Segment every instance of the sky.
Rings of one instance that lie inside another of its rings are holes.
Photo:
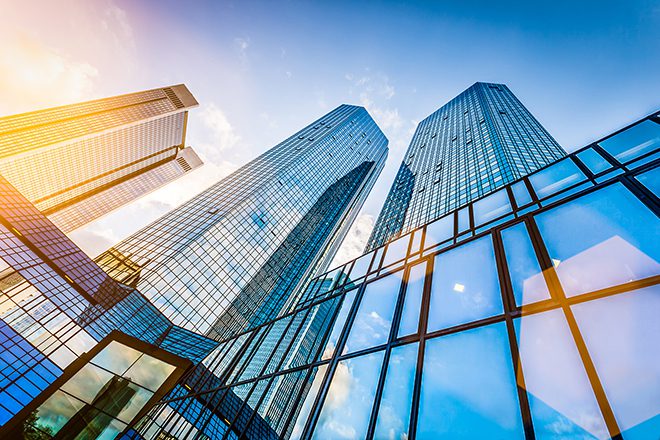
[[[202,157],[206,165],[167,186],[71,234],[72,238],[87,252],[97,254],[193,196],[342,103],[364,105],[389,139],[389,160],[338,255],[335,263],[360,255],[418,122],[477,81],[505,83],[567,151],[572,151],[658,109],[660,58],[660,4],[652,1],[584,1],[524,2],[440,1],[436,2],[274,1],[214,1],[60,0],[56,2],[29,0],[0,0],[3,25],[0,29],[0,116],[185,82],[201,105],[190,112],[187,141]]]

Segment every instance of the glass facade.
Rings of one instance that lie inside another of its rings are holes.
[[[655,386],[660,377],[657,343],[660,332],[657,317],[660,307],[660,202],[644,179],[660,166],[654,149],[622,163],[596,143],[487,195],[358,258],[309,281],[301,300],[272,321],[223,341],[202,364],[221,373],[219,381],[201,380],[202,374],[183,376],[181,389],[173,391],[138,424],[137,430],[145,439],[242,438],[276,439],[595,438],[654,439],[660,431],[660,397]],[[593,171],[592,149],[610,165]],[[284,411],[269,419],[275,401]],[[660,118],[652,116],[641,122],[660,125]],[[460,215],[467,219],[461,228]]]
[[[476,83],[438,110],[419,123],[368,243],[367,249],[376,248],[401,235],[442,216],[451,211],[492,192],[566,155],[566,153],[506,86],[501,84]],[[475,219],[497,214],[499,198],[483,202],[483,207],[475,207]]]
[[[282,309],[297,301],[296,291],[305,278],[325,270],[381,170],[387,155],[387,139],[363,107],[342,105],[271,149],[186,203],[120,243],[96,260],[117,280],[135,287],[176,324],[193,331],[220,339],[261,324],[277,316]]]
[[[185,135],[188,110],[197,106],[197,102],[184,85],[167,87],[0,118],[0,173],[45,214],[64,232],[69,232],[177,178],[203,164],[191,148],[185,148]]]

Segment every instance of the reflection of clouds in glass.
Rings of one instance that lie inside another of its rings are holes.
[[[90,361],[118,375],[123,375],[130,366],[139,358],[142,353],[124,345],[116,341],[112,341],[99,353]]]
[[[137,383],[153,391],[156,391],[176,368],[172,365],[168,364],[155,358],[145,354],[134,363],[126,373],[124,376]]]
[[[598,438],[607,438],[608,434],[590,384],[562,311],[557,309],[539,314],[526,316],[516,321],[521,361],[535,428],[538,437],[561,433],[576,435],[590,434]]]
[[[660,355],[657,348],[660,337],[660,322],[658,315],[660,308],[660,286],[656,285],[631,292],[604,298],[572,306],[579,327],[620,427],[625,433],[625,438],[635,438],[632,433],[625,432],[634,428],[639,438],[653,438],[660,430],[660,387],[657,382],[660,375]]]
[[[45,401],[37,410],[37,421],[36,425],[41,427],[50,428],[55,433],[65,425],[67,421],[77,413],[84,405],[84,403],[58,390]]]
[[[92,364],[87,364],[60,388],[87,403],[91,404],[98,393],[112,378],[112,374]]]
[[[311,374],[314,376],[313,382],[306,396],[299,413],[290,437],[290,440],[298,440],[302,434],[305,424],[306,423],[313,404],[324,377],[327,369],[327,365],[321,365],[316,372]]]
[[[132,383],[128,385],[131,389],[136,391],[129,401],[119,413],[117,417],[121,420],[127,423],[131,421],[146,404],[153,394],[153,393]]]

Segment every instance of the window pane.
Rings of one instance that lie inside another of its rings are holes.
[[[597,174],[610,168],[613,166],[608,162],[597,152],[590,148],[577,154],[577,156],[590,170],[593,174]]]
[[[371,283],[366,286],[360,305],[349,335],[346,345],[347,352],[353,352],[382,344],[387,342],[402,279],[401,271]]]
[[[357,293],[357,288],[346,293],[342,305],[338,314],[322,356],[322,359],[328,359],[333,356],[336,346],[344,326],[347,317],[350,311],[356,295]]]
[[[390,357],[376,424],[374,439],[408,439],[410,413],[417,360],[418,343],[397,347],[392,350]]]
[[[458,438],[524,438],[517,394],[516,383],[505,324],[498,323],[488,326],[428,340],[426,344],[420,400],[417,439]]]
[[[520,207],[532,202],[532,199],[523,180],[519,182],[514,184],[511,187],[517,206]]]
[[[404,301],[398,333],[398,337],[401,337],[417,333],[423,292],[426,268],[426,262],[416,265],[411,268],[405,294]]]
[[[373,256],[373,252],[362,256],[356,260],[352,269],[350,273],[350,279],[355,280],[367,274],[367,272]]]
[[[91,404],[98,393],[114,376],[113,374],[92,364],[87,364],[82,368],[70,379],[61,387],[61,389],[87,403]]]
[[[139,358],[142,353],[115,341],[112,341],[99,353],[90,361],[118,375],[123,375],[130,366]]]
[[[381,351],[367,355],[342,361],[338,364],[326,397],[313,435],[313,439],[358,439],[365,438],[383,358],[384,352]]]
[[[426,228],[425,244],[424,247],[427,248],[433,245],[444,241],[454,236],[454,215],[450,214],[434,222],[429,224]]]
[[[467,206],[457,212],[458,218],[458,233],[462,232],[468,229],[469,229],[470,225],[469,220],[469,207]]]
[[[538,197],[541,199],[580,182],[587,179],[584,175],[570,158],[566,158],[545,169],[531,175],[528,178]]]
[[[299,413],[296,419],[290,438],[290,440],[298,440],[302,435],[304,428],[321,385],[327,369],[327,363],[319,367],[314,369],[309,380],[313,380],[312,384],[304,397],[304,402],[303,402]]]
[[[145,354],[129,369],[125,375],[133,381],[155,392],[165,381],[176,368],[172,365],[168,364],[155,358]]]
[[[79,411],[86,405],[84,403],[61,391],[57,390],[37,409],[34,421],[30,420],[28,422],[37,428],[51,434],[55,434]]]
[[[644,173],[640,175],[636,176],[636,179],[644,185],[658,197],[660,197],[660,166]]]
[[[660,146],[660,125],[650,120],[646,120],[598,144],[618,160],[622,162],[626,162],[647,153]]]
[[[518,306],[532,303],[550,298],[550,295],[539,264],[534,251],[532,243],[524,223],[519,223],[502,231],[501,235],[506,255],[508,269],[513,289],[515,299]]]
[[[619,425],[626,439],[640,439],[653,438],[660,433],[660,388],[658,381],[660,377],[660,353],[657,348],[660,337],[660,286],[656,285],[635,291],[583,303],[572,306],[578,324]]]
[[[388,265],[401,260],[405,258],[406,256],[410,239],[410,235],[406,235],[390,243],[387,248],[383,264],[384,267]]]
[[[486,236],[436,256],[432,284],[428,326],[429,332],[499,314],[503,311],[492,243],[490,236]]]
[[[484,198],[477,201],[473,204],[473,211],[475,226],[478,226],[494,219],[502,216],[512,211],[512,210],[506,190],[500,190]]]
[[[540,231],[567,296],[571,296],[604,288],[655,275],[660,272],[660,220],[650,211],[619,182],[600,190],[535,216]]]
[[[608,433],[578,352],[562,311],[557,309],[544,313],[525,316],[515,321],[521,362],[537,439],[554,439],[560,436],[567,438],[609,438]]]

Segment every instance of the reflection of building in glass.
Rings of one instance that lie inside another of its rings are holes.
[[[660,404],[653,384],[660,380],[657,315],[660,311],[660,171],[660,115],[654,115],[507,185],[405,235],[310,281],[301,300],[262,326],[223,341],[202,363],[207,374],[192,374],[142,421],[139,431],[146,439],[241,438],[343,439],[356,438],[544,438],[653,438],[657,435]]]
[[[0,118],[0,173],[66,233],[75,229],[154,190],[203,164],[191,147],[184,148],[187,116],[188,110],[199,105],[184,84],[167,87]]]
[[[326,268],[380,172],[387,154],[387,140],[364,108],[342,105],[271,149],[186,203],[120,243],[97,259],[102,266],[112,268],[115,280],[132,284],[176,324],[197,332],[212,334],[216,339],[242,331],[276,316],[305,278]],[[123,261],[127,258],[140,269],[137,281],[134,270],[129,268],[124,274],[118,273],[122,264],[112,262],[116,255]]]
[[[565,152],[508,88],[502,84],[476,83],[419,123],[370,238],[367,248],[372,249],[491,192],[564,156]]]

